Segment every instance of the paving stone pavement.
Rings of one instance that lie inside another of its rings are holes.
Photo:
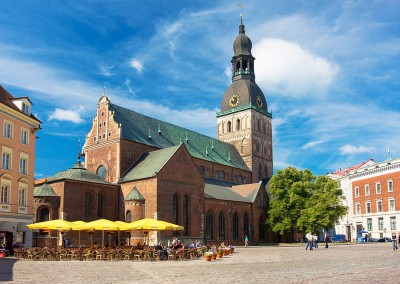
[[[331,245],[327,250],[320,244],[320,248],[312,251],[305,251],[305,246],[256,246],[246,248],[242,247],[236,248],[234,254],[223,258],[207,262],[202,259],[179,261],[143,262],[131,261],[19,261],[12,258],[0,258],[0,281],[19,283],[198,283],[326,283],[400,283],[400,251],[393,251],[391,243],[367,243],[369,244]]]

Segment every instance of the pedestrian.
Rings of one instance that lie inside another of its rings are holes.
[[[306,249],[305,247],[306,251],[309,247],[311,251],[312,249],[312,241],[313,237],[311,233],[312,232],[310,232],[306,234]]]
[[[397,242],[397,238],[395,233],[392,233],[392,240],[393,250],[396,251],[398,250]]]
[[[400,231],[398,234],[398,243],[400,246]]]
[[[246,234],[245,239],[245,247],[248,247],[248,237]]]
[[[325,232],[324,236],[325,248],[328,248],[329,237],[327,232]]]
[[[314,237],[314,248],[316,248],[317,250],[318,246],[318,237],[316,234]]]

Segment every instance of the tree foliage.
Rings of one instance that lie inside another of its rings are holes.
[[[293,167],[289,167],[283,170],[278,170],[276,174],[271,179],[268,187],[270,196],[270,200],[268,212],[268,224],[273,231],[282,235],[286,233],[293,232],[295,228],[304,233],[307,231],[317,231],[321,229],[330,229],[347,211],[347,207],[343,206],[341,201],[343,193],[337,182],[325,176],[320,176],[316,177],[308,170],[298,170]]]

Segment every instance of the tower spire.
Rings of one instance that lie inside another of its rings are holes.
[[[105,97],[106,97],[106,88],[104,84],[103,89],[103,91],[102,96]]]

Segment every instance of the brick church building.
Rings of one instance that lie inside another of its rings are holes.
[[[252,242],[272,242],[272,234],[264,227],[268,197],[265,185],[273,171],[272,131],[271,116],[263,93],[255,81],[254,58],[251,53],[252,43],[245,33],[245,27],[241,21],[238,35],[233,44],[232,71],[232,82],[222,98],[221,111],[217,113],[217,139],[147,116],[112,103],[104,91],[98,103],[97,112],[83,148],[85,160],[84,165],[79,162],[70,169],[56,175],[47,181],[45,190],[36,189],[43,195],[37,196],[36,216],[38,221],[43,209],[57,212],[58,217],[66,216],[69,221],[79,220],[90,221],[108,216],[112,220],[132,221],[144,218],[156,218],[185,226],[184,231],[176,232],[179,238],[185,241],[199,240],[208,244],[218,243],[243,244],[246,234]],[[44,194],[52,195],[53,205],[46,209]],[[156,243],[158,234],[149,232],[150,243]],[[132,242],[140,238],[140,233],[132,232]],[[173,232],[163,232],[163,237],[172,236]]]

